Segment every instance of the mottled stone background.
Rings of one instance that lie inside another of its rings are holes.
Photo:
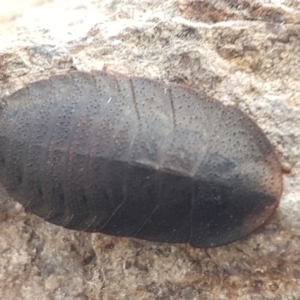
[[[300,0],[221,0],[217,1],[183,0],[94,0],[44,1],[0,0],[0,97],[7,95],[32,81],[73,70],[104,69],[159,79],[165,82],[176,82],[203,89],[210,95],[225,103],[235,104],[252,117],[263,129],[275,147],[284,169],[284,189],[281,203],[277,213],[264,227],[248,237],[227,246],[210,249],[194,249],[186,245],[172,245],[155,243],[126,238],[118,238],[97,234],[80,233],[66,230],[47,223],[25,211],[20,205],[7,198],[3,192],[0,200],[0,299],[8,300],[135,299],[182,299],[225,300],[230,299],[253,300],[270,299],[283,300],[300,299],[300,82]]]

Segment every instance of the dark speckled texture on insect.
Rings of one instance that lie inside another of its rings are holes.
[[[133,237],[161,242],[186,243],[196,247],[206,247],[223,245],[245,236],[263,224],[277,208],[282,189],[281,168],[272,146],[258,126],[248,117],[235,107],[223,105],[202,92],[181,86],[163,84],[152,80],[102,72],[72,72],[33,83],[8,97],[2,105],[0,123],[0,179],[10,194],[28,210],[50,222],[67,228],[94,232],[99,231],[107,234]]]

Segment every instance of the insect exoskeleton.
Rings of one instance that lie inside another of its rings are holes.
[[[219,246],[236,240],[247,235],[265,222],[277,207],[282,189],[281,168],[273,148],[259,127],[247,116],[235,107],[224,105],[208,96],[202,91],[176,85],[168,85],[152,80],[96,71],[91,73],[73,72],[33,83],[9,96],[1,107],[0,128],[0,180],[11,195],[31,212],[52,223],[71,229],[134,237],[149,240],[174,243],[187,243],[196,247]]]

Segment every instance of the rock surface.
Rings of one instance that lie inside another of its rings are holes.
[[[161,1],[137,0],[118,0],[30,1],[20,6],[17,0],[11,0],[10,6],[0,12],[1,23],[0,28],[0,97],[7,95],[30,82],[74,69],[82,70],[105,69],[128,74],[151,77],[167,82],[176,82],[203,89],[210,95],[225,103],[237,105],[257,122],[265,132],[276,149],[285,171],[283,196],[277,213],[265,226],[245,239],[223,247],[208,249],[194,249],[186,245],[173,245],[148,242],[132,239],[69,231],[50,224],[30,214],[1,191],[0,204],[0,283],[1,299],[9,300],[62,299],[201,299],[206,300],[247,299],[300,299],[300,183],[300,0],[236,0],[232,1],[170,0]],[[0,6],[7,5],[7,1],[0,1]]]

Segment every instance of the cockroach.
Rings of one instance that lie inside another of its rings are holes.
[[[49,222],[71,229],[171,243],[188,243],[194,247],[211,247],[230,243],[247,235],[262,225],[272,214],[278,205],[282,189],[282,174],[280,164],[273,148],[261,129],[245,114],[234,106],[226,105],[208,96],[205,92],[178,85],[167,85],[154,80],[96,71],[88,73],[76,71],[32,83],[2,100],[0,110],[0,181],[10,195],[29,211]]]

